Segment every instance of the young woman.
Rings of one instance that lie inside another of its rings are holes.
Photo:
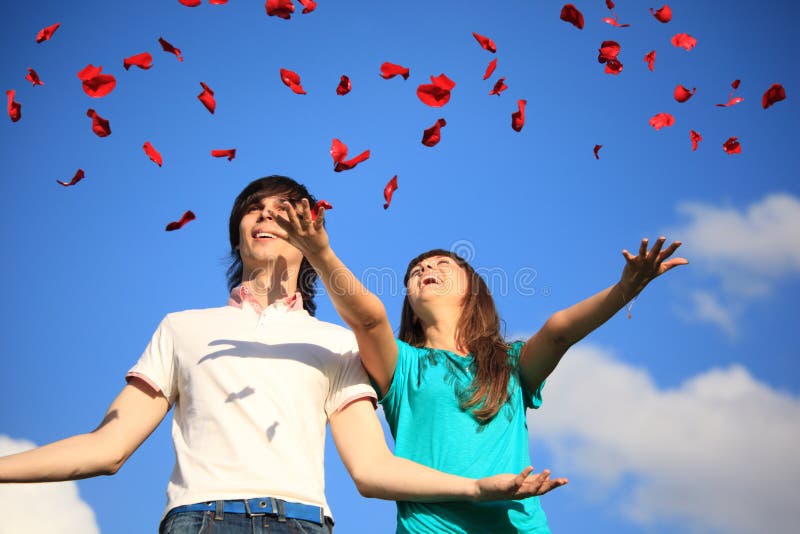
[[[663,237],[648,251],[647,239],[642,240],[638,256],[623,250],[626,263],[618,283],[554,315],[526,342],[506,343],[500,335],[498,315],[486,284],[467,262],[452,252],[438,249],[427,252],[410,261],[404,280],[407,292],[403,306],[399,340],[395,340],[384,308],[378,298],[367,291],[333,253],[323,223],[323,209],[314,220],[306,203],[295,209],[286,205],[286,216],[276,219],[284,232],[282,236],[301,250],[320,275],[337,310],[356,335],[363,364],[376,386],[396,444],[395,454],[446,472],[473,477],[488,473],[514,471],[530,464],[525,410],[541,406],[543,384],[567,349],[610,318],[657,276],[688,261],[683,258],[668,259],[681,244],[675,241],[663,251]],[[398,532],[545,533],[550,532],[537,496],[519,501],[430,503],[398,502]],[[567,479],[556,479],[560,485]]]

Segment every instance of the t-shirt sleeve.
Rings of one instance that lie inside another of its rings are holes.
[[[386,393],[380,401],[389,417],[392,414],[396,414],[407,393],[409,382],[417,380],[419,370],[417,349],[406,343],[396,338],[396,343],[398,347],[397,363],[395,369],[392,380]]]
[[[162,392],[172,405],[177,398],[177,388],[174,346],[174,332],[167,316],[161,322],[137,363],[126,373],[126,380],[133,378],[141,379],[157,392]]]
[[[517,341],[512,343],[509,351],[509,355],[513,364],[513,368],[522,392],[524,404],[526,408],[538,409],[543,403],[542,392],[546,379],[541,382],[535,391],[531,392],[525,384],[520,375],[520,364],[521,350],[525,343],[524,341]]]
[[[325,405],[325,412],[328,417],[351,403],[361,399],[368,398],[376,405],[377,395],[369,382],[367,374],[363,367],[355,343],[350,349],[345,351],[341,354],[339,363],[336,367],[330,382],[330,390]]]

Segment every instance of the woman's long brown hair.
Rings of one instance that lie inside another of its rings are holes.
[[[452,259],[467,272],[468,288],[462,304],[462,312],[456,327],[456,344],[469,351],[473,358],[473,369],[474,377],[472,383],[459,399],[461,408],[466,411],[472,409],[473,415],[481,425],[490,422],[506,402],[511,371],[508,359],[508,344],[504,342],[500,334],[500,322],[493,299],[485,282],[465,260],[453,252],[441,249],[435,249],[424,253],[415,258],[409,263],[404,279],[404,286],[408,283],[410,271],[423,260],[435,256],[444,256]],[[403,303],[399,336],[401,340],[415,347],[423,347],[425,342],[425,333],[420,322],[413,310],[406,295]]]

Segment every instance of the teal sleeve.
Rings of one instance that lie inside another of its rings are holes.
[[[390,386],[379,402],[383,406],[385,414],[390,425],[394,429],[400,407],[406,399],[409,381],[416,380],[418,369],[416,354],[417,349],[400,340],[396,340],[398,348],[397,362]]]
[[[542,396],[542,392],[546,379],[542,381],[534,392],[530,392],[523,380],[520,380],[519,369],[521,350],[525,343],[524,341],[516,341],[511,344],[509,351],[509,356],[511,360],[516,379],[522,391],[525,408],[537,409],[541,406],[543,401]]]

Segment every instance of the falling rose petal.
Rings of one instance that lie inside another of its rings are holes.
[[[380,66],[381,73],[381,77],[385,79],[390,79],[398,75],[402,76],[403,78],[407,80],[410,73],[409,69],[400,65],[394,64],[389,62],[385,62]]]
[[[152,66],[152,58],[151,54],[147,52],[142,52],[144,53],[137,54],[124,59],[123,64],[125,70],[129,70],[130,66],[136,66],[144,70],[150,69]]]
[[[644,60],[644,61],[648,63],[648,68],[651,72],[654,71],[654,64],[656,57],[656,51],[654,50],[645,55]]]
[[[663,23],[668,23],[672,18],[672,13],[671,9],[668,5],[664,5],[663,7],[657,10],[650,8],[651,14],[658,20]]]
[[[210,113],[214,114],[216,106],[216,102],[214,96],[214,91],[209,88],[204,82],[199,82],[204,90],[198,96],[198,98],[208,110]]]
[[[594,155],[597,160],[599,160],[599,151],[602,147],[602,145],[595,145],[593,151],[594,151]]]
[[[44,84],[35,70],[31,68],[28,68],[28,73],[25,77],[26,80],[32,83],[32,86],[43,86]]]
[[[384,189],[384,197],[386,201],[383,206],[384,210],[388,209],[391,203],[394,192],[398,189],[397,176],[396,174],[386,185]]]
[[[682,103],[688,101],[696,92],[696,88],[693,88],[691,91],[685,87],[678,83],[674,91],[674,97],[676,101]]]
[[[87,116],[92,119],[92,131],[99,137],[106,137],[111,134],[111,131],[109,121],[101,117],[95,110],[90,108],[87,112]]]
[[[521,98],[518,102],[518,111],[512,113],[512,129],[518,132],[522,129],[525,123],[525,108],[527,101]]]
[[[599,50],[598,61],[600,63],[605,63],[611,60],[616,60],[619,53],[621,49],[620,45],[615,41],[610,40],[606,41],[603,41]]]
[[[497,81],[492,89],[489,93],[489,95],[495,95],[499,96],[501,92],[505,91],[508,87],[504,82],[505,78],[501,76]]]
[[[334,138],[332,144],[330,151],[335,164],[334,169],[335,172],[339,172],[351,169],[357,165],[370,157],[370,151],[366,150],[357,156],[349,160],[345,160],[348,152],[348,147],[338,139]]]
[[[607,61],[605,68],[605,73],[607,74],[618,75],[623,69],[623,64],[619,61],[615,59]]]
[[[236,154],[236,149],[215,149],[211,150],[211,156],[218,158],[227,157],[229,162],[230,161],[235,158]]]
[[[572,4],[565,4],[563,7],[560,15],[560,19],[570,23],[577,28],[582,30],[584,26],[584,18],[582,13]]]
[[[59,28],[61,23],[60,22],[44,28],[39,31],[36,36],[36,42],[39,43],[50,39],[58,28]]]
[[[296,72],[289,70],[281,68],[280,71],[280,77],[283,83],[289,87],[294,93],[304,95],[306,93],[301,84],[300,77]]]
[[[781,84],[774,84],[762,95],[762,108],[767,109],[775,103],[784,100],[786,96],[785,90]]]
[[[307,14],[312,12],[316,9],[317,5],[317,3],[313,0],[299,0],[300,4],[303,5],[304,9],[303,8],[302,14]]]
[[[737,97],[730,99],[727,103],[723,104],[716,104],[717,107],[730,107],[739,103],[743,101],[745,99],[742,97]]]
[[[8,113],[10,118],[12,122],[16,122],[20,120],[21,116],[21,104],[14,100],[15,96],[15,90],[7,90],[6,93],[8,101]]]
[[[723,145],[723,150],[730,155],[741,153],[741,147],[738,141],[738,137],[731,137],[725,141]]]
[[[316,220],[318,216],[320,209],[329,210],[333,209],[333,207],[328,201],[324,200],[318,200],[315,204],[311,209],[311,215],[312,221]]]
[[[446,126],[446,122],[444,118],[439,118],[433,126],[424,130],[422,141],[421,141],[423,145],[430,147],[437,145],[441,139],[441,127]]]
[[[83,169],[78,169],[74,176],[69,182],[65,182],[60,180],[56,180],[57,183],[61,185],[66,187],[73,186],[86,177]]]
[[[160,37],[159,38],[159,42],[165,52],[172,53],[177,57],[178,61],[182,62],[183,60],[180,49],[175,47],[167,41]]]
[[[160,167],[162,166],[163,160],[161,155],[152,145],[149,141],[146,141],[143,146],[144,151],[147,156],[155,163]]]
[[[671,43],[676,47],[683,47],[686,51],[690,51],[697,44],[697,40],[693,37],[685,33],[678,33],[671,38]]]
[[[340,82],[336,89],[336,94],[342,96],[347,94],[351,91],[352,87],[351,81],[347,75],[341,75]]]
[[[191,221],[196,219],[195,214],[190,210],[184,213],[181,217],[179,221],[171,222],[166,225],[166,231],[172,231],[177,230],[181,228]]]
[[[227,4],[228,0],[209,0],[209,4],[214,5],[223,5]]]
[[[496,53],[496,46],[493,40],[489,38],[476,33],[477,32],[472,32],[472,34],[478,42],[483,49],[488,51],[492,53]]]
[[[432,107],[441,107],[448,103],[451,95],[450,92],[456,84],[444,74],[441,74],[437,77],[431,76],[432,84],[423,84],[418,87],[417,92],[418,98],[424,103]]]
[[[295,8],[291,0],[267,0],[265,6],[266,12],[268,16],[276,16],[280,18],[289,20]]]
[[[200,5],[201,4],[201,0],[177,0],[183,5],[189,7],[196,7]]]
[[[739,86],[741,81],[738,78],[731,83],[732,88],[735,90],[737,90]]]
[[[698,147],[698,143],[702,141],[702,137],[701,134],[693,130],[690,130],[690,137],[692,144],[692,151],[696,151]]]
[[[615,5],[615,3],[611,0],[606,0],[606,4],[608,9],[610,10],[614,9]]]
[[[498,59],[494,58],[488,65],[484,74],[483,79],[486,80],[492,75],[496,68]]]
[[[674,117],[668,113],[658,113],[649,120],[649,123],[654,129],[659,130],[664,127],[669,127],[674,125],[675,121]]]
[[[82,80],[82,88],[87,95],[94,98],[100,98],[110,93],[114,88],[116,84],[116,80],[114,76],[109,74],[102,74],[102,66],[96,67],[90,64],[77,74],[78,78]]]
[[[620,24],[617,19],[615,14],[614,18],[606,17],[602,19],[602,21],[613,26],[621,28],[628,27],[630,27],[630,24]]]

